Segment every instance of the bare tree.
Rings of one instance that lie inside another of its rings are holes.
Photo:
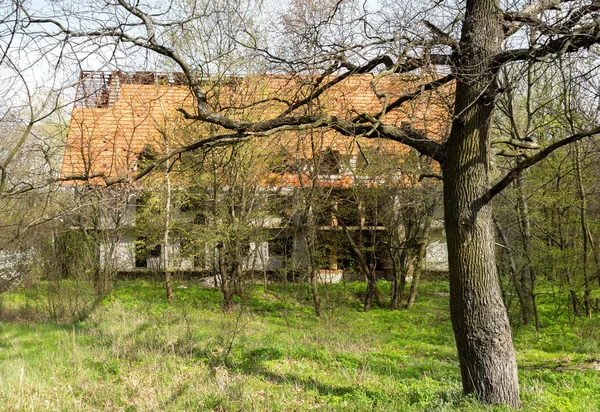
[[[171,40],[192,24],[202,25],[207,18],[192,2],[172,13],[170,5],[156,9],[144,4],[119,0],[113,4],[102,3],[105,18],[79,25],[69,16],[58,17],[27,11],[20,2],[17,8],[33,28],[70,44],[81,44],[85,41],[98,45],[110,38],[125,46],[140,48],[170,62],[185,74],[197,103],[194,111],[180,110],[186,119],[214,124],[218,133],[173,150],[157,163],[184,151],[225,144],[299,128],[327,128],[347,136],[388,139],[408,145],[439,163],[443,174],[445,223],[449,254],[452,321],[458,349],[464,392],[477,394],[486,403],[502,403],[515,407],[520,405],[516,364],[510,327],[497,280],[491,200],[518,176],[520,172],[542,160],[559,147],[600,132],[600,127],[586,127],[538,151],[519,163],[497,182],[493,183],[490,126],[497,100],[502,91],[498,86],[498,72],[503,67],[533,60],[551,62],[553,56],[574,52],[589,57],[600,36],[598,11],[600,7],[595,1],[563,2],[540,0],[529,3],[511,2],[505,5],[498,0],[468,0],[463,3],[427,3],[420,5],[398,1],[381,8],[381,14],[366,10],[357,18],[351,17],[354,36],[343,42],[328,28],[347,3],[343,1],[333,2],[324,17],[308,22],[316,36],[309,56],[278,56],[271,44],[251,30],[252,22],[243,18],[228,37],[232,45],[260,58],[273,71],[299,73],[296,92],[283,97],[271,95],[259,101],[273,105],[272,114],[265,114],[259,119],[233,118],[213,109],[193,56],[184,53]],[[318,105],[322,97],[359,75],[372,75],[372,96],[381,104],[378,110],[347,107],[347,111],[321,109],[305,111],[307,107]],[[444,117],[433,113],[424,116],[423,121],[406,122],[397,114],[417,100],[437,93],[439,99],[447,96],[452,108],[449,135],[432,125],[444,122]],[[423,82],[412,92],[395,97],[386,91],[383,80],[414,72]],[[236,6],[224,1],[236,17],[258,5],[242,2]],[[521,41],[525,32],[534,28],[537,34],[531,44]],[[220,34],[230,28],[224,24],[213,29]]]

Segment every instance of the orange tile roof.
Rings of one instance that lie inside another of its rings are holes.
[[[61,171],[62,177],[103,175],[112,178],[127,176],[135,169],[137,160],[144,148],[150,146],[158,153],[164,152],[165,135],[169,137],[171,149],[217,132],[206,125],[186,121],[177,109],[181,107],[193,113],[194,100],[188,87],[170,77],[154,75],[150,81],[142,76],[121,75],[113,76],[96,90],[94,100],[85,95],[73,109]],[[224,86],[208,88],[207,96],[214,109],[238,119],[254,120],[272,118],[288,108],[282,99],[296,100],[308,96],[313,89],[309,76],[252,75],[244,78],[230,78]],[[310,107],[313,113],[323,113],[344,118],[351,118],[362,112],[376,113],[383,110],[383,100],[374,93],[373,86],[386,95],[389,103],[402,94],[414,91],[418,81],[402,76],[388,76],[374,81],[372,76],[362,75],[348,78],[314,100]],[[416,129],[424,130],[435,139],[442,139],[448,129],[447,106],[440,94],[424,93],[416,99],[385,115],[384,122],[398,125],[410,121]],[[311,159],[316,140],[316,150],[332,149],[343,155],[356,155],[359,151],[353,139],[330,130],[311,132],[290,131],[279,133],[276,138],[264,139],[266,150],[275,151],[274,143],[295,157]],[[382,139],[371,140],[360,138],[362,147],[376,146],[388,153],[404,157],[409,148],[396,142]],[[282,174],[278,179],[284,184],[299,186],[301,177]],[[339,186],[351,185],[349,176],[340,176]],[[275,182],[275,177],[271,173],[263,182]],[[252,104],[260,100],[269,100],[261,104]],[[102,183],[97,178],[93,183]]]

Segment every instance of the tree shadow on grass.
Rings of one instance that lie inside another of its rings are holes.
[[[230,370],[247,376],[255,376],[275,385],[290,385],[302,388],[303,391],[316,391],[320,397],[332,397],[367,398],[374,401],[387,399],[392,395],[388,392],[365,389],[362,385],[339,385],[327,383],[313,377],[304,377],[294,373],[275,373],[269,370],[267,362],[281,360],[286,356],[282,350],[272,347],[262,347],[245,352],[243,359],[235,363],[231,362],[227,365]],[[336,361],[340,368],[345,368],[349,370],[360,370],[366,367],[374,374],[384,376],[396,376],[406,379],[419,379],[423,374],[406,369],[401,365],[392,365],[393,360],[387,359],[386,364],[377,362],[377,359],[362,359],[348,355],[341,363],[341,357],[336,356]]]
[[[350,395],[362,395],[374,400],[382,397],[382,393],[364,389],[360,387],[346,385],[342,386],[327,384],[311,377],[305,378],[298,375],[289,373],[281,374],[274,373],[263,368],[253,371],[252,375],[260,377],[268,382],[279,385],[292,385],[300,387],[305,391],[315,390],[319,396],[335,396],[342,397]]]
[[[310,376],[302,376],[294,372],[278,373],[270,371],[263,360],[255,360],[252,364],[241,364],[233,368],[236,372],[249,376],[254,376],[274,385],[287,386],[292,386],[306,393],[315,393],[319,397],[335,402],[339,401],[331,398],[341,398],[355,405],[369,405],[373,407],[397,408],[410,405],[414,407],[422,407],[426,410],[435,410],[444,405],[460,405],[464,400],[461,394],[458,374],[456,378],[457,385],[449,385],[446,376],[436,379],[430,375],[431,369],[423,367],[421,371],[414,372],[418,367],[412,366],[408,368],[398,366],[393,374],[388,373],[389,369],[387,365],[381,369],[374,367],[369,367],[370,371],[376,374],[372,379],[378,380],[378,376],[392,377],[401,384],[390,387],[374,388],[368,383],[357,383],[351,382],[347,384],[331,382]],[[422,378],[429,376],[429,383],[423,384]],[[430,381],[439,381],[436,384]]]

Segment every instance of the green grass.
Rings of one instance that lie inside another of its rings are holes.
[[[8,320],[27,313],[29,321],[0,323],[0,404],[3,410],[123,410],[127,411],[200,410],[246,411],[251,410],[435,411],[442,410],[505,410],[500,407],[485,407],[461,394],[460,376],[448,308],[448,285],[444,282],[426,282],[421,287],[419,299],[412,311],[394,311],[376,308],[365,314],[358,299],[365,286],[360,283],[330,286],[323,289],[324,310],[322,319],[315,318],[304,286],[272,285],[266,294],[261,287],[252,287],[229,314],[221,313],[219,291],[197,288],[193,283],[177,285],[174,305],[165,303],[161,284],[147,281],[121,281],[112,295],[99,303],[86,319],[74,324],[43,323],[32,313],[46,306],[30,301],[42,297],[25,291],[4,296],[2,309]],[[566,313],[553,316],[553,302],[539,302],[545,328],[538,334],[530,327],[516,330],[515,337],[524,410],[555,411],[583,411],[600,410],[598,319],[569,319]],[[390,287],[384,281],[380,286],[384,292]]]

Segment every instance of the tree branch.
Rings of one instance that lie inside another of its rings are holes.
[[[502,51],[493,58],[492,69],[496,70],[508,62],[540,59],[549,55],[575,52],[591,46],[600,42],[600,21],[595,21],[594,23],[577,30],[577,32],[568,34],[549,41],[544,45],[535,47]]]
[[[532,20],[537,21],[539,20],[535,16],[549,10],[554,10],[559,9],[560,3],[566,2],[572,0],[538,0],[531,3],[522,10],[518,12],[508,12],[504,14],[505,21],[508,22],[505,26],[505,37],[508,37],[517,32],[524,24],[528,23]]]
[[[456,75],[452,72],[451,74],[428,83],[424,83],[418,86],[413,92],[405,94],[401,96],[387,106],[385,111],[386,112],[382,111],[372,116],[377,118],[392,110],[396,109],[405,103],[413,100],[420,96],[424,92],[434,90],[443,85],[449,83],[455,79]],[[353,121],[358,121],[362,116],[358,116]]]
[[[544,11],[553,9],[560,10],[559,1],[554,0],[546,1],[537,2],[537,7],[533,7],[529,6],[522,11],[518,12],[509,12],[504,14],[505,21],[510,23],[505,25],[507,33],[507,36],[513,34],[516,30],[524,25],[528,25],[543,34],[566,34],[585,17],[595,12],[600,11],[600,2],[594,1],[590,4],[584,5],[577,9],[571,11],[565,21],[555,24],[549,24],[545,22],[535,14],[540,14]]]
[[[521,172],[543,160],[556,150],[571,143],[578,141],[586,137],[592,136],[600,133],[600,126],[588,131],[575,134],[556,142],[521,162],[515,167],[502,179],[498,182],[484,194],[481,199],[482,204],[488,203],[499,193],[515,180]]]

